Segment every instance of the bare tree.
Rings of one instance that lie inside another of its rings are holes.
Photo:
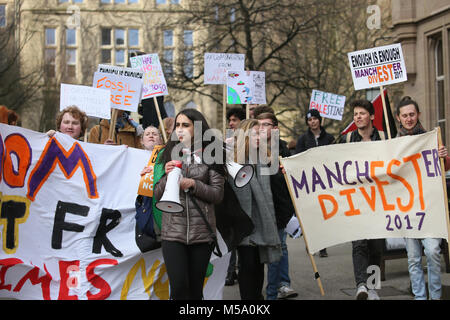
[[[197,35],[194,52],[198,55],[194,58],[196,65],[194,76],[186,74],[183,66],[188,63],[181,54],[174,68],[174,77],[169,79],[169,86],[175,89],[207,95],[221,107],[221,91],[214,88],[208,90],[203,84],[203,53],[208,52],[245,53],[246,58],[246,69],[251,70],[266,71],[267,104],[277,109],[277,115],[294,112],[298,121],[280,122],[294,136],[298,136],[304,127],[303,116],[307,110],[312,89],[316,89],[346,95],[349,100],[364,93],[354,91],[346,53],[356,50],[372,47],[374,39],[386,34],[387,25],[385,16],[381,28],[371,30],[366,26],[367,8],[373,1],[344,0],[340,1],[324,0],[313,1],[279,0],[214,0],[202,1],[194,0],[186,7],[183,15],[175,21],[162,22],[162,28],[187,28],[195,31]],[[331,126],[333,130],[337,130],[338,123],[327,122],[325,126]]]
[[[0,59],[0,104],[4,104],[9,108],[16,111],[20,114],[23,106],[31,100],[35,99],[40,89],[39,81],[42,75],[42,69],[38,68],[29,70],[22,70],[20,57],[25,45],[37,32],[32,29],[28,29],[24,32],[19,33],[18,30],[20,27],[20,12],[23,1],[19,0],[15,2],[14,12],[7,15],[8,25],[4,28],[0,29],[0,52],[2,52]]]

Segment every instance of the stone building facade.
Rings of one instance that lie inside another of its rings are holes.
[[[443,138],[447,147],[450,148],[450,4],[448,0],[398,0],[392,2],[392,29],[394,42],[401,42],[407,70],[408,81],[403,84],[403,94],[410,96],[418,102],[421,110],[421,122],[427,130],[440,126]]]

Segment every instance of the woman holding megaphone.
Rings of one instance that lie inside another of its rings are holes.
[[[250,164],[256,169],[249,183],[238,189],[235,184],[231,184],[242,209],[252,220],[254,227],[254,231],[240,242],[237,248],[239,262],[239,271],[238,278],[241,300],[258,300],[263,299],[262,291],[264,280],[264,265],[279,261],[282,253],[280,240],[276,221],[270,177],[263,169],[268,166],[270,157],[270,150],[260,143],[259,131],[260,127],[258,121],[254,119],[248,119],[241,122],[234,136],[234,160],[242,165]]]
[[[223,164],[205,164],[203,157],[203,150],[211,143],[211,139],[203,140],[205,131],[209,129],[207,122],[203,115],[195,109],[184,109],[175,117],[174,130],[170,139],[159,157],[156,166],[163,166],[165,173],[154,186],[154,197],[162,212],[161,234],[162,250],[170,285],[170,298],[174,300],[186,299],[199,300],[203,299],[203,285],[209,261],[216,242],[215,235],[216,225],[214,209],[214,205],[221,202],[224,194],[225,169]]]

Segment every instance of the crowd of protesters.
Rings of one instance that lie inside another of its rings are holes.
[[[164,118],[163,125],[168,141],[163,141],[159,125],[143,127],[126,112],[119,111],[111,128],[111,121],[103,119],[88,132],[88,116],[76,106],[67,107],[57,115],[55,129],[47,132],[48,137],[53,137],[57,131],[70,136],[74,139],[109,145],[125,145],[150,151],[159,145],[157,160],[154,165],[143,168],[141,175],[154,172],[154,187],[153,204],[162,197],[169,173],[177,167],[181,168],[182,175],[179,188],[180,201],[184,208],[181,213],[175,214],[160,212],[161,218],[158,230],[170,285],[170,298],[175,300],[186,299],[198,300],[203,298],[203,285],[209,261],[215,246],[216,219],[215,210],[227,200],[227,184],[232,188],[234,206],[248,216],[253,226],[253,231],[245,235],[235,247],[231,248],[231,255],[225,285],[231,286],[238,282],[240,295],[242,300],[279,299],[293,298],[299,294],[290,285],[288,248],[286,242],[286,224],[296,215],[281,166],[269,175],[260,174],[268,164],[262,162],[260,158],[251,159],[253,154],[257,154],[262,145],[269,145],[272,139],[277,139],[278,153],[281,157],[287,157],[316,147],[339,143],[385,140],[384,132],[377,130],[373,124],[375,114],[373,104],[367,100],[354,100],[349,104],[357,130],[336,139],[324,129],[319,111],[311,109],[305,115],[306,132],[299,137],[297,142],[287,142],[279,138],[279,122],[272,107],[250,105],[247,120],[245,106],[232,107],[225,115],[230,132],[222,142],[224,157],[243,165],[252,164],[255,173],[248,184],[238,190],[224,163],[204,161],[202,152],[212,141],[204,139],[204,134],[210,127],[204,115],[195,109],[184,109],[173,118]],[[422,262],[422,247],[424,248],[428,270],[429,299],[440,299],[442,290],[440,270],[441,239],[426,238],[422,239],[405,239],[412,293],[416,299],[426,299],[427,295]],[[356,288],[356,299],[380,300],[376,290],[367,288],[367,269],[369,265],[379,265],[384,239],[366,239],[352,242],[352,255]],[[419,105],[411,97],[404,97],[395,109],[399,127],[398,136],[422,134],[426,131],[420,123]],[[4,106],[0,106],[0,122],[12,125],[20,125],[19,115]],[[450,161],[446,147],[440,146],[438,150],[439,157],[444,159],[445,171],[450,170]],[[175,159],[172,151],[181,144],[182,154],[181,159]],[[201,123],[202,132],[195,132],[194,127],[197,122]],[[329,255],[324,247],[319,254],[322,259]],[[270,160],[271,152],[269,147],[266,153]],[[267,285],[265,291],[263,287],[265,279]]]

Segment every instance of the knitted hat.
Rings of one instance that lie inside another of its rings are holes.
[[[315,117],[320,121],[321,121],[321,117],[320,112],[316,109],[311,109],[306,113],[305,120],[307,125],[307,123],[309,118],[314,117]]]

